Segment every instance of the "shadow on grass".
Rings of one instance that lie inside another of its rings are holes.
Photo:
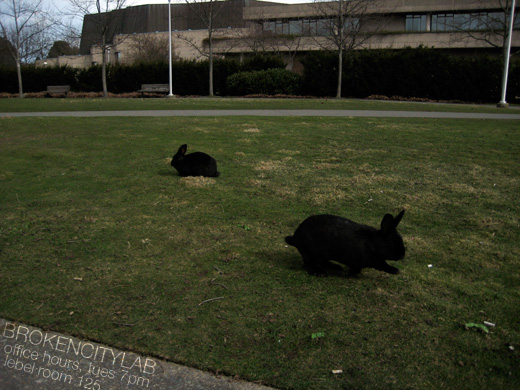
[[[174,170],[166,169],[162,169],[158,171],[158,175],[163,176],[179,176],[177,172]]]
[[[292,272],[301,272],[305,274],[308,274],[304,267],[302,259],[298,252],[296,250],[292,251],[286,248],[286,251],[268,250],[264,250],[256,252],[256,256],[264,261],[265,263],[275,267],[284,268]],[[327,273],[322,275],[316,275],[317,278],[328,277],[334,277],[348,279],[359,279],[360,275],[353,275],[348,272],[348,268],[343,266],[340,264],[332,261],[327,268]]]

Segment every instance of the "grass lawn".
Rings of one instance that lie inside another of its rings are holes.
[[[164,358],[187,365],[231,375],[285,389],[520,389],[519,193],[520,135],[518,121],[339,118],[265,118],[255,117],[161,118],[4,118],[0,120],[0,316]],[[305,273],[298,252],[283,241],[311,213],[335,213],[377,227],[386,211],[395,214],[404,207],[407,211],[399,227],[408,250],[405,261],[394,263],[402,272],[397,276],[366,269],[358,278],[344,275],[317,277]],[[188,143],[188,151],[206,151],[218,160],[220,178],[180,178],[168,162],[181,143]],[[488,333],[464,324],[494,322]]]
[[[273,99],[241,98],[143,98],[128,99],[118,98],[71,99],[49,98],[21,99],[14,98],[12,99],[0,99],[0,112],[20,112],[29,111],[38,112],[61,111],[78,111],[127,110],[186,110],[195,109],[204,110],[227,109],[280,109],[367,110],[378,110],[454,112],[509,113],[518,113],[519,109],[518,105],[512,105],[509,110],[490,105],[415,103],[392,101],[373,101],[354,99]]]

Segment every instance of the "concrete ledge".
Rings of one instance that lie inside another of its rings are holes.
[[[183,390],[269,390],[270,388],[209,373],[153,358],[140,355],[70,336],[49,331],[11,321],[0,319],[0,389],[19,390],[59,390],[74,389],[109,390],[130,389]]]

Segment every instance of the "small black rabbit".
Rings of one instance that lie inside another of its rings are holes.
[[[318,215],[312,216],[303,221],[292,236],[288,236],[284,239],[288,244],[297,248],[303,259],[306,270],[311,274],[322,274],[334,266],[328,260],[333,260],[349,267],[350,274],[354,275],[359,273],[364,268],[372,268],[396,275],[400,270],[387,264],[385,260],[402,260],[405,255],[405,247],[401,236],[396,229],[404,214],[404,209],[395,218],[390,214],[386,214],[382,220],[380,230],[366,225],[359,224],[348,219],[332,215]]]
[[[202,152],[195,152],[186,155],[187,148],[187,144],[185,144],[180,146],[179,151],[172,157],[171,165],[178,171],[180,176],[196,176],[217,177],[221,174],[217,170],[217,164],[214,158]]]

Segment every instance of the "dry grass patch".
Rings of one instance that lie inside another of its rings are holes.
[[[294,150],[282,149],[277,151],[278,153],[282,154],[291,155],[289,156],[299,155],[301,152],[298,150]]]
[[[193,188],[201,188],[210,186],[215,184],[216,180],[212,178],[204,177],[184,177],[180,179],[180,183],[188,187]]]
[[[314,168],[318,170],[329,170],[336,169],[340,167],[340,164],[336,164],[324,162],[320,163],[318,163],[314,165]]]
[[[255,170],[264,172],[267,171],[271,172],[274,171],[279,172],[287,169],[285,162],[291,160],[291,157],[287,157],[281,161],[261,161],[255,166]]]
[[[277,187],[273,188],[274,192],[282,199],[294,198],[297,196],[296,191],[288,187]]]
[[[378,185],[383,186],[392,183],[397,183],[399,180],[399,178],[387,175],[381,175],[371,174],[367,175],[361,174],[363,175],[357,175],[347,178],[349,183],[353,185],[364,186],[373,186]]]
[[[314,188],[309,190],[307,197],[307,200],[310,201],[319,206],[325,205],[331,203],[345,204],[347,202],[353,199],[352,193],[336,188]]]

